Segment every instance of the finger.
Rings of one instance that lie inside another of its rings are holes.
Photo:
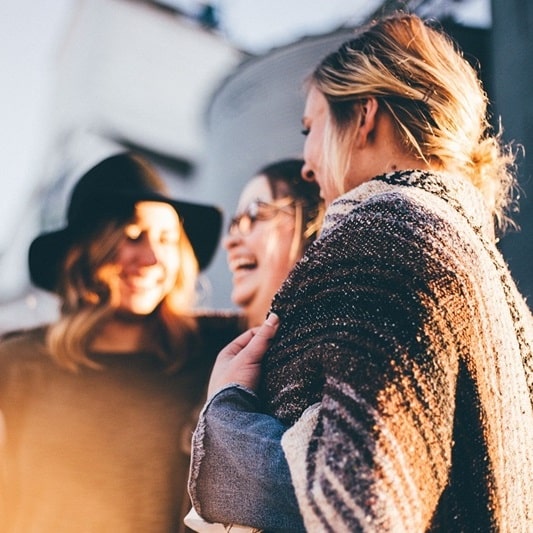
[[[259,328],[255,327],[256,328],[249,329],[241,334],[222,349],[219,355],[222,356],[234,356],[238,354],[251,340],[256,333]]]
[[[279,324],[279,318],[274,314],[272,312],[259,328],[245,347],[239,352],[239,358],[246,360],[247,363],[255,363],[260,361],[268,348],[277,331]]]
[[[257,330],[251,342],[257,342],[261,341],[262,342],[271,340],[275,335],[277,331],[279,324],[279,318],[275,313],[270,313],[267,318],[263,323]],[[263,339],[255,339],[258,337]]]

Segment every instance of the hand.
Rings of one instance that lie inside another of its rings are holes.
[[[279,319],[276,314],[271,313],[261,326],[247,330],[224,348],[218,355],[211,374],[208,390],[209,397],[217,391],[230,383],[237,383],[254,390],[257,386],[259,381],[261,369],[261,361],[276,333],[279,323]]]

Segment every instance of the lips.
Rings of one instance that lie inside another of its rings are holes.
[[[234,273],[245,270],[252,270],[257,268],[257,261],[254,257],[250,256],[239,256],[230,259],[228,263],[229,265],[229,269]]]
[[[136,292],[140,292],[152,290],[160,285],[160,280],[155,276],[123,276],[122,279],[125,285],[131,290]]]

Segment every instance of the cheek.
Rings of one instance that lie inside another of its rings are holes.
[[[269,248],[269,243],[272,241],[276,241],[275,228],[272,226],[270,221],[262,221],[256,223],[253,227],[250,233],[242,238],[245,243],[246,247],[250,249],[254,253],[259,256],[263,256]]]
[[[309,134],[306,138],[306,143],[308,151],[311,157],[316,160],[318,159],[322,151],[322,131],[319,125],[311,130]]]
[[[283,217],[284,224],[277,221],[265,221],[257,224],[251,234],[246,237],[246,246],[258,259],[260,266],[263,268],[269,269],[274,266],[278,269],[278,265],[285,264],[289,261],[290,251],[293,240],[294,232],[294,227],[293,223]]]
[[[311,164],[314,163],[313,144],[311,136],[312,135],[308,135],[305,139],[304,145],[303,152],[304,159],[307,164]]]
[[[174,283],[181,265],[180,255],[179,251],[175,250],[169,250],[162,256],[161,262],[164,266],[167,274],[167,276],[171,277]]]
[[[292,225],[285,227],[274,227],[270,233],[270,237],[265,244],[264,248],[265,252],[265,257],[268,261],[268,265],[274,265],[279,269],[286,269],[290,261],[290,253],[294,237],[294,229]]]
[[[126,242],[122,242],[122,243],[118,245],[116,251],[113,256],[112,260],[113,264],[126,266],[131,263],[133,256],[133,247]]]

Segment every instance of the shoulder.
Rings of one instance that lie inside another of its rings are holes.
[[[6,332],[0,335],[0,354],[8,353],[14,350],[19,350],[26,347],[44,346],[44,341],[46,330],[45,325],[37,328],[14,330]]]
[[[398,187],[383,186],[376,189],[373,193],[346,203],[342,210],[323,234],[309,249],[290,275],[282,293],[288,306],[294,306],[295,296],[317,307],[327,306],[341,310],[342,301],[352,307],[361,306],[367,315],[371,309],[380,309],[384,312],[391,309],[389,300],[393,295],[402,294],[407,304],[448,284],[456,284],[456,272],[467,272],[472,256],[470,242],[456,225],[430,208],[422,201]]]
[[[460,213],[465,218],[472,217],[478,219],[477,223],[486,222],[487,211],[478,191],[462,177],[432,171],[408,170],[381,175],[361,184],[338,198],[330,205],[326,214],[323,233],[328,234],[339,226],[343,226],[356,216],[382,216],[393,215],[392,221],[402,222],[404,217],[395,215],[421,214],[424,210],[444,218],[451,218],[457,221],[456,215]],[[420,217],[417,222],[423,224],[426,217]]]
[[[245,323],[244,316],[236,312],[228,311],[205,311],[201,310],[194,315],[198,325],[199,331],[213,333],[219,332],[223,334],[228,332],[231,334],[236,332],[239,333],[245,328]]]
[[[39,328],[37,329],[11,331],[3,334],[0,338],[0,382],[8,381],[9,376],[17,376],[27,372],[33,373],[51,365],[51,359],[46,356],[46,351],[44,339],[45,335],[45,328]]]
[[[198,332],[204,347],[218,351],[231,341],[246,329],[244,317],[240,314],[229,311],[200,311],[195,316],[198,328]]]
[[[461,222],[460,217],[450,215],[451,209],[438,209],[427,201],[424,195],[404,187],[384,187],[357,202],[353,202],[341,217],[337,217],[332,225],[326,230],[318,241],[317,252],[323,262],[329,259],[336,264],[343,259],[360,264],[370,260],[376,265],[419,266],[418,262],[428,255],[443,259],[452,243],[459,241],[466,245],[465,237],[469,233],[466,221]]]

